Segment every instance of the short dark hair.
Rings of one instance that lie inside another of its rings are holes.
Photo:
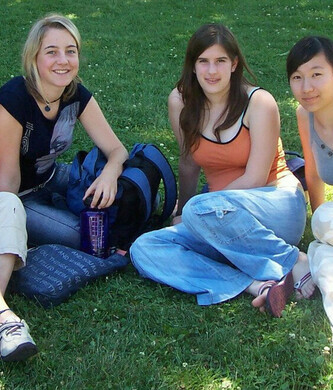
[[[329,63],[333,66],[333,41],[327,37],[317,36],[309,36],[301,39],[293,46],[288,55],[286,64],[287,76],[289,81],[292,74],[303,64],[309,61],[318,54],[323,53]]]

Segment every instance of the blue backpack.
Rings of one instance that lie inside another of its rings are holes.
[[[147,231],[162,227],[164,223],[170,216],[176,204],[177,195],[176,180],[171,167],[163,153],[155,145],[138,143],[133,147],[128,159],[124,164],[123,174],[118,179],[118,189],[115,201],[107,210],[109,218],[109,238],[110,246],[127,250],[133,241],[141,234]],[[86,208],[82,200],[85,191],[102,171],[107,160],[100,149],[95,146],[89,153],[82,151],[78,152],[72,164],[67,193],[67,204],[70,210],[77,215]],[[164,186],[164,200],[157,213],[160,193],[159,188],[162,179]]]

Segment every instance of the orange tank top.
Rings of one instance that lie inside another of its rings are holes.
[[[195,162],[202,167],[206,177],[210,191],[216,191],[221,190],[237,178],[244,174],[249,156],[250,152],[251,144],[249,129],[241,122],[239,130],[232,140],[222,143],[210,140],[201,135],[197,148],[192,150],[192,155]],[[289,173],[284,154],[281,138],[279,138],[277,149],[266,184],[270,183],[283,177]]]

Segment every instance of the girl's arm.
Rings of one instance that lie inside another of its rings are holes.
[[[17,194],[19,190],[21,179],[19,160],[20,160],[20,148],[23,130],[21,124],[0,104],[0,191],[11,192]]]
[[[247,189],[251,188],[262,187],[266,185],[272,164],[276,153],[280,131],[280,118],[277,103],[271,94],[264,90],[258,90],[253,95],[251,99],[246,113],[244,119],[245,124],[249,127],[251,143],[251,148],[248,160],[244,174],[229,184],[225,189]]]
[[[123,164],[128,157],[128,152],[113,131],[107,121],[94,97],[92,97],[83,112],[79,118],[83,126],[95,144],[100,148],[108,160],[100,176],[93,182],[84,195],[84,199],[93,194],[92,207],[104,208],[110,206],[114,201],[117,191],[117,180],[123,170]]]
[[[183,138],[182,129],[180,128],[179,119],[180,114],[183,107],[183,103],[181,95],[177,89],[174,89],[169,96],[168,101],[169,120],[173,131],[179,145],[180,154],[179,161],[179,193],[177,209],[177,215],[180,215],[183,207],[189,198],[190,198],[196,194],[199,175],[200,173],[200,167],[195,163],[190,154],[186,155],[183,152]]]
[[[302,106],[299,106],[296,112],[298,127],[300,137],[305,161],[305,177],[307,185],[312,212],[314,212],[318,206],[325,202],[325,184],[322,180],[318,174],[314,158],[311,147],[310,138],[309,122],[308,113]]]

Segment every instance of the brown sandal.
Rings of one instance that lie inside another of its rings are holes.
[[[266,289],[270,289],[272,287],[277,284],[277,282],[273,280],[269,280],[267,281],[261,285],[259,289],[258,290],[258,295],[256,296],[259,296],[263,294],[263,293]]]
[[[274,284],[269,287],[265,288],[269,288],[268,293],[266,299],[266,306],[271,315],[275,317],[281,317],[283,311],[289,298],[292,294],[294,290],[294,286],[293,277],[291,271],[279,282]]]

